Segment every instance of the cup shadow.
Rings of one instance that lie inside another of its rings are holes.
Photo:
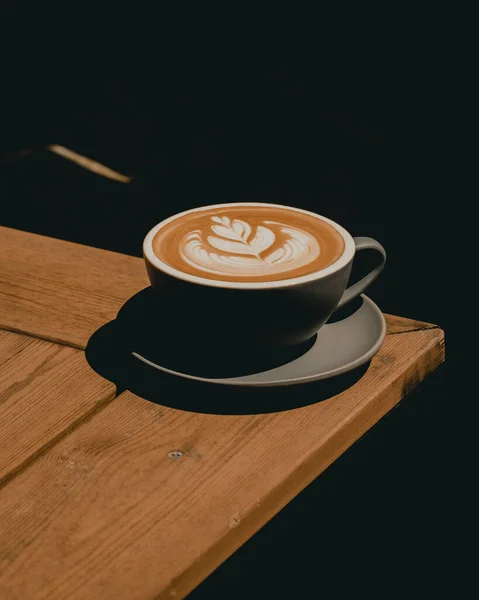
[[[131,297],[120,310],[116,319],[99,328],[91,337],[86,348],[86,358],[92,368],[103,377],[115,383],[118,393],[128,390],[149,401],[173,408],[200,413],[219,414],[258,414],[284,411],[323,401],[346,390],[357,382],[367,371],[369,363],[347,373],[328,379],[301,385],[278,387],[243,387],[219,385],[179,378],[151,367],[132,356],[132,351],[139,339],[156,339],[155,347],[161,347],[161,324],[156,332],[151,325],[152,321],[148,317],[148,307],[150,300],[150,287]],[[196,364],[178,364],[178,350],[185,341],[176,340],[177,346],[169,356],[170,341],[162,349],[162,357],[167,361],[160,364],[181,371],[208,376],[208,364],[206,359],[202,365],[203,352]],[[314,344],[314,339],[302,347],[274,356],[268,356],[263,369],[278,366],[304,354]],[[218,375],[222,377],[243,375],[255,370],[254,364],[248,365],[235,359],[233,372],[229,373],[223,367]],[[361,301],[351,303],[339,314],[334,314],[334,322],[346,318],[361,306]]]

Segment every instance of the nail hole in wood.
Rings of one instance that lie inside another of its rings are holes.
[[[183,456],[183,454],[181,451],[177,450],[176,450],[168,453],[168,457],[173,459],[177,459]]]

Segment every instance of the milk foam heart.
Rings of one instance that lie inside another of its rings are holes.
[[[335,262],[344,251],[344,239],[334,227],[320,218],[288,208],[272,207],[258,204],[217,207],[181,215],[158,230],[153,240],[153,251],[158,258],[177,270],[209,279],[229,281],[272,281],[292,278],[323,269]]]

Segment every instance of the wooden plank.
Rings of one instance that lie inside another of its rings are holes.
[[[0,226],[0,254],[2,258],[0,265],[0,327],[79,348],[85,348],[89,338],[101,325],[116,317],[118,310],[128,298],[148,285],[147,275],[141,259],[7,228]]]
[[[115,385],[102,378],[91,369],[82,351],[6,331],[0,331],[0,483],[4,482],[47,447],[114,396]]]
[[[349,390],[318,404],[283,412],[258,415],[227,415],[197,414],[156,405],[126,392],[39,457],[0,491],[0,583],[23,598],[75,599],[104,598],[148,600],[183,597],[386,413],[444,359],[443,332],[436,328],[388,336],[364,377]],[[179,459],[168,455],[177,449],[183,453]]]
[[[7,228],[0,226],[0,254],[4,258],[0,264],[0,327],[84,349],[94,331],[117,315],[119,309],[130,297],[148,285],[146,273],[142,259]],[[387,315],[388,333],[397,333],[435,327],[428,323]]]

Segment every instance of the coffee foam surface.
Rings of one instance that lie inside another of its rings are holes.
[[[271,281],[292,278],[323,269],[337,260],[344,250],[344,240],[333,226],[317,217],[287,208],[244,205],[230,206],[226,205],[198,211],[180,216],[158,230],[153,240],[153,251],[160,260],[180,271],[209,279],[232,281]]]

